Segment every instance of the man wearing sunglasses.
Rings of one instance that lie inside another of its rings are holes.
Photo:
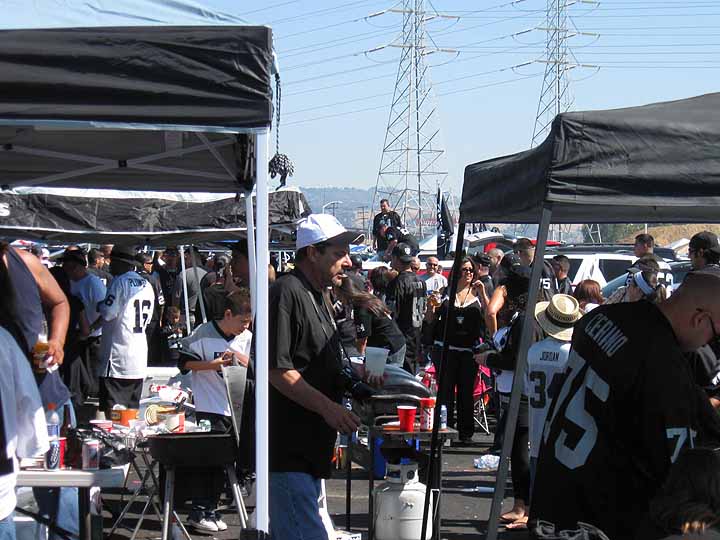
[[[434,292],[440,292],[447,287],[448,281],[442,273],[442,268],[437,257],[432,256],[427,258],[426,265],[426,273],[421,276],[421,278],[426,284],[427,293],[430,294]]]
[[[658,304],[647,302],[625,303],[598,307],[575,325],[570,354],[563,384],[550,406],[541,444],[536,480],[532,496],[531,519],[553,522],[558,530],[577,527],[578,522],[592,523],[614,540],[635,538],[635,530],[651,499],[663,482],[670,466],[683,448],[720,442],[720,420],[696,382],[685,354],[709,343],[717,343],[720,326],[720,267],[709,267],[689,274],[680,288],[667,300]]]
[[[688,254],[693,269],[696,270],[702,269],[709,265],[718,265],[720,261],[720,244],[717,235],[709,231],[703,231],[696,234],[691,238],[688,249]]]

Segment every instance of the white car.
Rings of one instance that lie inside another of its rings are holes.
[[[597,281],[602,288],[611,280],[627,272],[627,270],[637,258],[632,254],[610,253],[563,253],[559,252],[546,253],[545,258],[550,260],[554,256],[560,254],[567,256],[570,261],[570,266],[569,277],[573,286],[577,286],[582,280],[591,279]]]

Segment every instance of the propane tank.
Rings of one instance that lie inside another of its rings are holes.
[[[415,461],[403,464],[387,464],[386,481],[374,490],[375,521],[375,540],[420,540],[426,488],[419,480],[418,473],[418,465]],[[425,540],[432,539],[432,524],[433,506],[431,497]]]

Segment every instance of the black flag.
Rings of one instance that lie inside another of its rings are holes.
[[[443,197],[438,187],[437,198],[437,257],[441,260],[445,260],[451,247],[450,244],[454,229],[452,217],[448,207],[446,197]]]

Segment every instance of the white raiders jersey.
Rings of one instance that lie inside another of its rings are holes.
[[[136,272],[131,271],[115,278],[108,289],[106,299],[99,305],[98,310],[103,320],[103,326],[99,372],[99,376],[124,379],[143,379],[146,373],[148,350],[145,329],[153,314],[155,294],[150,283]]]
[[[557,395],[563,379],[563,374],[567,365],[571,344],[549,337],[532,345],[528,353],[528,359],[526,385],[526,393],[528,397],[529,411],[530,457],[538,457],[543,429],[551,401]]]

